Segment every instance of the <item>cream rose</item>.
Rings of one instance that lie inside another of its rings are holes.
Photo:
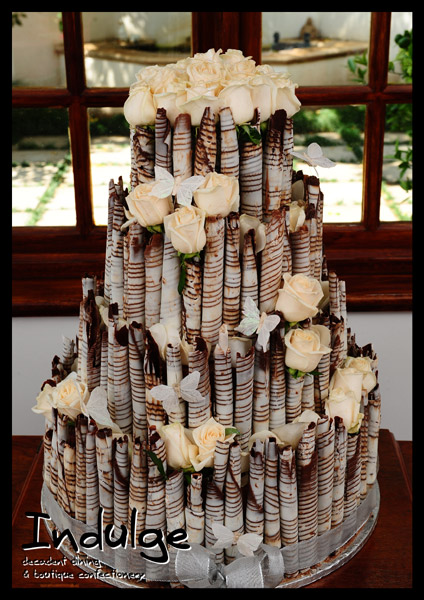
[[[329,384],[329,391],[335,388],[341,389],[345,392],[352,392],[359,403],[361,402],[363,376],[362,372],[350,367],[346,367],[342,368],[337,368],[332,377]]]
[[[53,395],[54,386],[50,385],[49,383],[45,383],[42,389],[38,395],[36,399],[37,404],[31,409],[34,413],[43,415],[50,422],[52,422]]]
[[[290,204],[289,216],[290,218],[290,232],[296,232],[304,224],[306,216],[304,207],[300,205],[296,200]]]
[[[59,413],[63,415],[67,415],[70,419],[75,420],[78,415],[82,412],[82,407],[88,400],[89,396],[89,392],[86,384],[80,381],[77,381],[77,374],[73,372],[55,386],[52,391],[53,406],[58,409]]]
[[[204,112],[207,107],[210,107],[215,116],[215,121],[218,121],[218,114],[220,106],[220,100],[215,94],[215,86],[208,87],[203,85],[198,85],[196,86],[187,88],[184,94],[180,94],[176,100],[176,107],[179,112],[189,114],[191,119],[192,126],[198,126],[202,119]]]
[[[278,291],[278,297],[276,305],[276,310],[281,312],[286,320],[290,322],[298,322],[316,315],[318,311],[317,307],[323,295],[322,287],[319,280],[313,278],[302,274],[291,275],[285,272],[283,276],[284,282],[283,288]]]
[[[275,103],[273,108],[273,112],[282,109],[286,111],[288,119],[300,110],[301,104],[295,94],[296,85],[282,73],[272,73],[270,76],[277,89],[275,97]]]
[[[376,376],[372,369],[372,365],[370,357],[347,357],[344,364],[344,367],[351,368],[355,369],[363,374],[362,387],[368,393],[375,387],[377,383]]]
[[[186,70],[189,82],[198,83],[215,82],[221,80],[223,76],[223,67],[221,62],[194,56],[187,64]]]
[[[239,183],[237,178],[219,173],[213,171],[207,174],[201,184],[193,193],[194,202],[200,208],[204,210],[207,216],[218,216],[225,217],[231,212],[238,212],[240,196],[239,195]]]
[[[286,351],[285,358],[285,362],[287,367],[307,373],[313,371],[317,366],[322,356],[331,352],[331,348],[324,345],[321,339],[322,333],[320,329],[304,329],[297,328],[295,329],[290,329],[285,336]]]
[[[260,74],[256,73],[249,81],[251,89],[251,97],[254,108],[259,108],[260,114],[261,122],[267,121],[273,112],[276,101],[277,88],[270,77],[264,74]]]
[[[157,182],[152,180],[152,182],[142,183],[137,186],[130,192],[126,198],[127,205],[132,216],[136,218],[139,223],[144,227],[153,226],[163,223],[164,217],[170,214],[173,208],[171,196],[161,198],[154,195],[153,189]]]
[[[163,221],[166,235],[170,239],[175,249],[183,254],[189,254],[199,252],[202,250],[206,242],[205,227],[204,229],[206,215],[204,210],[191,205],[189,206],[184,206],[175,210],[172,214],[166,216]]]
[[[166,451],[167,464],[174,469],[180,469],[189,468],[191,465],[190,455],[197,452],[197,449],[187,436],[184,428],[179,422],[175,422],[168,425],[162,426],[159,431],[160,437],[164,440]]]
[[[360,403],[356,400],[355,395],[352,391],[347,391],[347,392],[340,388],[333,388],[325,402],[325,413],[333,419],[336,417],[342,418],[345,426],[349,433],[355,433],[359,430],[363,416],[360,412]]]
[[[190,446],[191,463],[197,472],[206,467],[212,467],[214,463],[214,454],[217,441],[233,441],[235,433],[228,436],[225,433],[225,427],[216,421],[212,417],[202,425],[190,431],[191,436],[194,443],[197,448],[197,452]]]
[[[142,81],[131,85],[129,92],[129,96],[124,104],[124,115],[128,123],[133,127],[137,125],[152,125],[155,123],[156,113],[156,108],[154,102],[153,95],[149,86],[145,85]]]
[[[252,101],[250,85],[242,81],[231,83],[221,90],[218,96],[221,108],[229,107],[231,110],[235,124],[240,124],[249,122],[253,119],[255,106],[254,106]]]

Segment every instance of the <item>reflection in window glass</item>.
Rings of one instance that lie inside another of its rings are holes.
[[[324,155],[336,163],[336,167],[328,168],[317,167],[324,199],[324,222],[328,223],[343,222],[360,222],[362,215],[363,138],[365,115],[365,106],[344,106],[340,107],[323,107],[316,109],[304,107],[293,117],[294,127],[294,139],[295,151],[305,152],[309,144],[315,142],[320,145]],[[314,168],[295,158],[294,163],[294,170],[301,170],[306,174],[315,174]]]
[[[412,104],[389,105],[386,108],[386,128],[384,140],[384,151],[383,174],[380,211],[380,221],[410,221],[412,217]]]
[[[390,36],[389,65],[388,82],[398,84],[412,83],[412,12],[392,12]]]
[[[63,41],[61,13],[55,12],[24,12],[22,13],[12,13],[12,82],[13,86],[60,87],[65,87],[66,83],[63,52]]]
[[[12,226],[42,226],[75,225],[76,221],[74,188],[68,134],[68,113],[66,109],[13,109],[12,114]]]
[[[108,195],[109,180],[113,179],[116,183],[121,176],[124,187],[130,188],[130,148],[129,127],[121,108],[89,109],[90,143],[90,154],[94,221],[96,225],[107,225]]]
[[[85,12],[83,16],[84,46],[87,85],[91,87],[128,87],[135,79],[136,73],[144,66],[151,64],[168,64],[190,55],[191,49],[191,12]]]
[[[363,64],[367,59],[370,31],[370,12],[262,12],[262,63],[272,65],[276,71],[287,72],[292,80],[300,85],[310,86],[321,85],[351,85],[357,83],[367,83],[367,79],[363,81],[357,81],[358,77],[357,68],[363,69]]]

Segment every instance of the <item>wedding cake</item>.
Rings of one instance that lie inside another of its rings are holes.
[[[275,586],[313,571],[358,532],[359,516],[376,485],[381,397],[377,377],[377,357],[371,344],[359,348],[347,323],[345,282],[327,264],[323,244],[323,195],[317,169],[335,166],[314,143],[303,154],[293,151],[293,115],[301,109],[292,81],[268,66],[260,66],[237,50],[210,51],[168,65],[144,67],[131,87],[123,111],[130,126],[129,191],[121,180],[110,181],[104,273],[83,276],[77,340],[64,339],[62,354],[53,358],[51,377],[43,383],[34,411],[45,416],[43,501],[58,529],[78,527],[87,532],[101,521],[111,540],[126,539],[119,552],[100,560],[109,567],[117,555],[127,569],[153,569],[150,579],[191,586]],[[166,561],[150,561],[143,541],[160,531],[167,547]],[[145,550],[142,568],[132,561],[141,554],[137,540]],[[293,170],[293,156],[304,162],[305,171]],[[199,575],[204,560],[209,567]]]

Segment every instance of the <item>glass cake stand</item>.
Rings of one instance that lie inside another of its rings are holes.
[[[375,504],[366,521],[360,528],[348,541],[320,563],[293,577],[285,577],[276,588],[300,588],[316,581],[326,576],[340,568],[355,556],[363,547],[374,531],[378,516],[380,504],[380,495],[377,480],[376,483],[376,499]],[[62,554],[88,574],[87,579],[96,579],[110,585],[122,588],[177,588],[186,586],[178,582],[168,582],[136,580],[126,578],[126,574],[122,573],[111,567],[98,561],[94,561],[87,555],[80,551],[76,553],[66,537],[59,549]],[[52,521],[44,520],[45,526],[50,537],[52,537],[52,531],[58,529]],[[41,497],[41,509],[46,512],[46,508]]]

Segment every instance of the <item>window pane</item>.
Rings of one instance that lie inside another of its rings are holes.
[[[127,87],[134,82],[136,73],[144,66],[151,64],[168,64],[190,55],[191,49],[191,12],[85,12],[83,16],[84,46],[87,85],[91,87]]]
[[[321,184],[321,190],[324,195],[324,222],[328,223],[343,222],[360,222],[362,215],[362,176],[363,140],[365,113],[365,106],[340,106],[338,107],[322,107],[318,108],[304,107],[293,117],[294,127],[294,143],[296,152],[306,152],[308,145],[315,141],[320,145],[324,155],[336,163],[336,167],[328,168],[316,167]],[[309,175],[316,174],[314,168],[302,161],[294,158],[294,170],[300,170]]]
[[[104,108],[100,109],[89,109],[90,139],[90,151],[94,221],[96,225],[107,225],[108,189],[109,182],[112,178],[116,183],[121,176],[125,187],[130,188],[130,148],[129,127],[121,108]]]
[[[55,12],[28,12],[24,13],[12,13],[12,82],[14,86],[57,87],[66,87],[63,49],[63,39],[61,19],[61,13]]]
[[[369,45],[370,27],[370,12],[262,12],[262,63],[272,65],[276,71],[288,72],[292,80],[300,85],[310,86],[321,85],[351,85],[357,83],[367,83],[366,60]]]
[[[386,127],[384,145],[383,179],[382,184],[380,216],[380,221],[410,221],[412,217],[412,104],[402,104],[400,105],[386,105]]]
[[[390,44],[389,59],[391,63],[389,66],[388,83],[403,84],[412,83],[412,12],[392,12],[390,39]]]
[[[76,220],[73,181],[68,134],[68,113],[66,109],[13,109],[12,114],[12,226],[75,225]]]

